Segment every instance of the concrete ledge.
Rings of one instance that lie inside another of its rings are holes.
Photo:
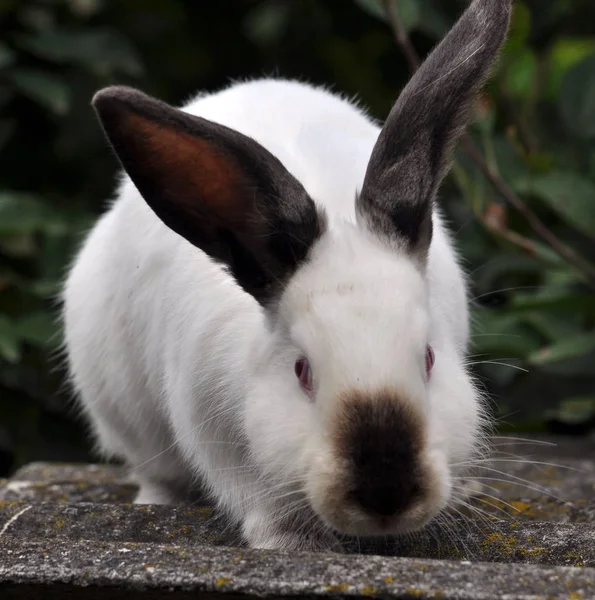
[[[0,523],[9,524],[0,536],[0,540],[26,541],[61,540],[80,540],[101,542],[173,545],[180,548],[207,545],[213,547],[239,545],[239,537],[208,507],[173,507],[138,505],[66,504],[33,504],[5,501],[0,503]],[[361,540],[346,540],[345,552],[417,558],[432,558],[454,560],[471,560],[595,567],[595,524],[573,524],[545,522],[522,522],[510,520],[468,522],[463,519],[449,523],[448,528],[433,526],[411,538],[397,538],[374,543]]]
[[[345,553],[283,553],[251,550],[241,546],[236,532],[207,505],[176,507],[131,505],[137,487],[122,467],[102,465],[29,464],[8,481],[0,481],[0,599],[65,598],[148,600],[170,597],[187,598],[225,596],[235,600],[259,597],[340,598],[369,596],[402,599],[484,600],[500,598],[508,600],[595,600],[595,443],[591,440],[546,439],[546,445],[528,445],[515,439],[497,439],[501,450],[514,454],[485,465],[485,494],[472,503],[481,513],[465,511],[448,516],[448,527],[433,526],[411,538],[388,540],[373,544],[355,540],[345,540]]]
[[[32,502],[66,502],[70,503],[83,502],[115,503],[132,502],[137,492],[137,486],[122,467],[110,465],[43,463],[31,463],[20,470],[8,481],[4,485],[0,485],[0,500],[26,500]]]
[[[595,598],[595,568],[549,567],[530,565],[420,560],[369,556],[298,553],[287,554],[235,548],[194,547],[146,543],[115,543],[92,541],[58,540],[49,547],[44,541],[5,540],[0,547],[5,558],[0,565],[0,583],[3,597],[24,598],[58,598],[57,592],[75,592],[89,598],[87,590],[96,598],[130,597],[129,591],[150,591],[152,598],[169,597],[172,591],[186,591],[205,595],[277,598],[283,596],[298,598],[328,597],[332,598],[363,597],[481,600],[504,598],[508,600],[542,600],[554,598]],[[33,596],[23,596],[21,590],[36,590]]]

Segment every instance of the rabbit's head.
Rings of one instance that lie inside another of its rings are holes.
[[[429,305],[427,267],[433,231],[433,204],[436,191],[449,166],[454,144],[470,118],[474,98],[485,79],[507,32],[511,0],[475,0],[406,86],[389,115],[375,145],[360,192],[344,202],[356,202],[356,223],[328,223],[324,214],[302,186],[273,155],[255,141],[224,126],[185,113],[130,88],[112,87],[98,93],[93,102],[109,141],[143,198],[166,225],[226,267],[242,289],[262,306],[267,329],[262,346],[250,353],[246,369],[250,374],[243,419],[252,457],[263,473],[304,494],[308,504],[327,525],[339,531],[364,535],[395,533],[421,527],[452,500],[456,466],[465,462],[476,445],[482,421],[478,397],[455,344],[440,335]]]

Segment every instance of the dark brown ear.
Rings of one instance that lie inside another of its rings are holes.
[[[454,146],[470,119],[473,100],[487,77],[506,36],[511,12],[511,0],[474,0],[457,23],[427,58],[402,92],[390,113],[374,148],[357,203],[358,214],[371,229],[395,240],[411,252],[423,258],[427,255],[432,233],[432,204],[438,188],[450,165]]]
[[[107,137],[124,168],[147,203],[166,225],[216,260],[226,264],[240,285],[260,302],[266,305],[305,259],[310,249],[324,229],[324,219],[302,186],[272,154],[252,139],[224,126],[188,114],[131,88],[111,87],[96,93],[93,103]]]

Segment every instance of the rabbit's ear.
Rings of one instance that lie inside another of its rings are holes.
[[[437,190],[450,165],[455,144],[471,117],[473,100],[487,77],[506,36],[511,12],[511,0],[474,0],[453,28],[427,58],[402,92],[390,113],[373,150],[361,191],[356,201],[358,215],[374,232],[395,240],[409,251],[424,260],[427,255],[432,233],[432,205]]]
[[[130,88],[110,86],[96,94],[93,103],[107,137],[124,168],[147,203],[167,226],[216,260],[226,264],[240,285],[263,304],[267,304],[303,261],[325,227],[325,220],[301,185],[272,154],[252,139],[224,126],[188,114]]]

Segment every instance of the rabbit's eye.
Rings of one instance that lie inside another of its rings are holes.
[[[312,371],[308,359],[304,357],[298,359],[295,363],[295,373],[299,381],[301,386],[304,391],[308,396],[312,397],[313,393],[313,386]]]
[[[428,378],[435,361],[435,355],[433,350],[431,346],[427,345],[425,358],[426,364],[426,371]]]

